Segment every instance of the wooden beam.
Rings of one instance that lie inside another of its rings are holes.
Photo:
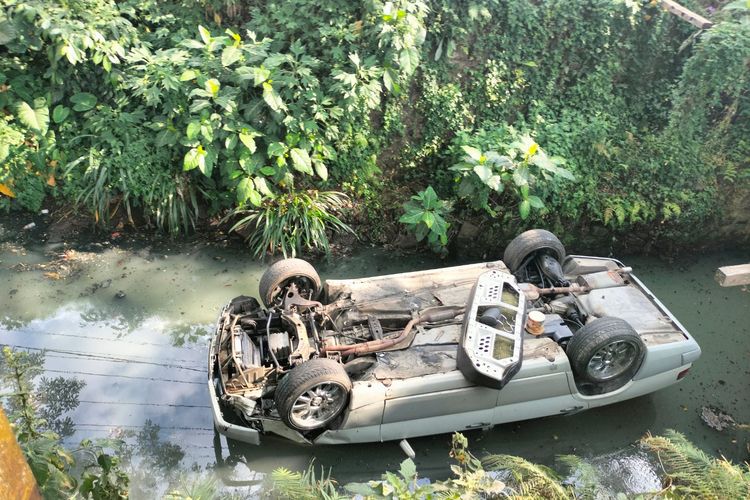
[[[672,0],[661,0],[661,3],[664,8],[671,13],[687,21],[700,29],[706,29],[712,27],[713,23],[709,20],[692,11]]]
[[[715,277],[717,281],[721,286],[725,287],[745,285],[750,285],[750,264],[741,264],[743,265],[728,266],[722,267],[717,270]]]

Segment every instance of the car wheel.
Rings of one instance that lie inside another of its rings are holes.
[[[535,254],[540,252],[547,253],[555,258],[561,263],[566,255],[564,246],[554,234],[544,229],[531,229],[522,233],[512,240],[507,246],[503,255],[503,261],[511,272],[515,273],[523,268],[527,262],[528,258]]]
[[[638,370],[645,356],[645,345],[636,331],[625,320],[615,317],[602,317],[589,322],[574,334],[567,347],[567,355],[578,382],[606,386],[607,392],[619,388],[630,380]]]
[[[304,363],[292,369],[280,382],[277,387],[274,398],[277,409],[282,420],[287,426],[300,431],[309,431],[323,428],[338,416],[346,407],[352,386],[351,381],[343,366],[337,362],[330,359],[318,358]]]
[[[311,264],[301,259],[292,258],[281,260],[271,265],[260,278],[259,291],[261,299],[267,308],[277,304],[283,296],[287,288],[292,284],[296,285],[300,294],[306,299],[315,300],[321,292],[321,281],[318,274]]]

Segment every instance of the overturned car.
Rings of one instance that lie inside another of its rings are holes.
[[[328,444],[391,440],[492,426],[496,424],[551,415],[567,414],[640,396],[674,384],[684,377],[701,352],[694,339],[625,265],[611,258],[566,256],[562,243],[549,231],[534,229],[521,234],[508,245],[501,261],[350,280],[328,280],[324,287],[314,267],[300,259],[284,259],[270,266],[258,284],[262,305],[254,298],[240,295],[222,309],[209,352],[209,385],[216,429],[231,438],[259,445],[261,433],[273,433],[301,443]]]

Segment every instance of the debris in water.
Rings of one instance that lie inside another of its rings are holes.
[[[23,230],[30,230],[37,226],[36,225],[34,222],[32,222],[28,224],[24,226],[23,225]]]
[[[41,215],[45,215],[49,214],[49,210],[47,209],[42,209],[40,212]]]
[[[715,430],[722,431],[726,428],[735,426],[736,424],[735,420],[729,415],[717,408],[709,406],[705,406],[701,408],[700,416],[704,423]]]
[[[120,290],[115,294],[115,298],[120,299],[122,299],[126,297],[126,293]]]

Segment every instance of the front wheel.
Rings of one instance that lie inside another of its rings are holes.
[[[645,356],[646,347],[638,334],[631,325],[622,319],[614,317],[602,317],[589,322],[574,334],[567,347],[567,354],[578,381],[605,387],[608,392],[622,386],[630,380],[638,370]]]
[[[278,261],[269,267],[262,276],[259,283],[259,291],[261,299],[266,307],[277,305],[282,301],[290,285],[295,284],[299,294],[306,299],[314,300],[319,296],[322,287],[320,278],[317,272],[311,264],[301,259],[291,258]]]
[[[339,363],[330,359],[318,358],[306,362],[292,369],[279,383],[274,398],[277,409],[281,419],[287,426],[300,431],[308,431],[324,428],[346,409],[352,385],[351,381],[343,366]]]

